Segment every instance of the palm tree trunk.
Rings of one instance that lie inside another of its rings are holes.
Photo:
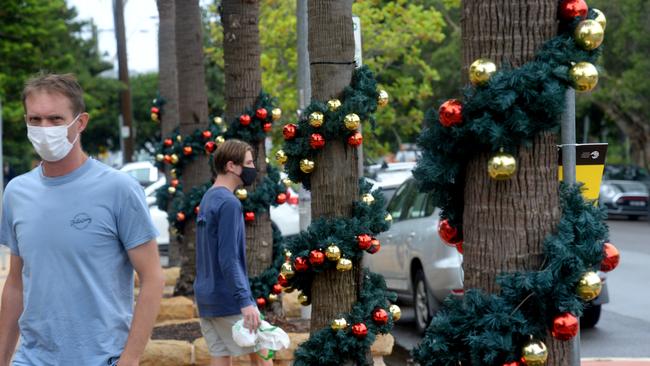
[[[324,101],[339,97],[345,87],[349,85],[354,67],[351,63],[354,58],[354,43],[351,13],[352,0],[308,0],[309,49],[312,95],[314,99]],[[311,178],[312,190],[312,218],[344,216],[352,216],[352,203],[358,196],[357,152],[342,142],[330,142],[315,160],[316,168]],[[328,271],[315,277],[312,286],[312,308],[311,331],[313,332],[326,326],[341,313],[350,311],[357,298],[359,286],[359,266],[355,265],[354,269],[348,272]]]
[[[506,181],[493,181],[487,176],[486,169],[489,154],[481,154],[469,162],[466,172],[465,201],[463,221],[465,246],[464,270],[466,288],[480,288],[493,293],[499,291],[495,281],[498,273],[506,271],[540,270],[543,260],[543,238],[554,229],[560,218],[558,194],[557,134],[546,133],[537,137],[530,148],[521,148],[517,156],[518,170],[515,177]],[[465,0],[463,4],[462,27],[463,53],[463,70],[467,70],[469,65],[478,58],[485,57],[498,63],[510,63],[514,66],[519,66],[532,59],[539,46],[557,33],[557,0],[533,0],[519,1],[497,0]],[[545,341],[549,349],[549,365],[570,365],[570,343],[557,341],[550,335]]]
[[[260,48],[258,22],[260,2],[255,0],[223,0],[222,5],[222,18],[224,37],[224,56],[226,117],[228,121],[238,117],[247,107],[253,106],[261,90]],[[270,215],[268,213],[257,216],[255,221],[246,223],[247,267],[250,276],[257,276],[271,265],[273,255],[272,248],[272,233]],[[258,170],[258,177],[250,190],[254,190],[267,174],[265,141],[261,140],[255,146],[255,165]]]
[[[178,127],[179,123],[178,108],[178,87],[176,55],[175,12],[175,7],[174,0],[158,0],[157,4],[159,16],[159,39],[158,46],[159,68],[159,90],[160,96],[165,100],[164,111],[161,117],[161,136],[163,139],[171,134],[174,129]],[[174,235],[169,234],[170,239],[168,255],[170,265],[176,265],[180,263],[180,254],[177,240]],[[171,180],[168,168],[166,174],[168,183]],[[168,208],[160,208],[165,210]]]
[[[179,97],[178,110],[180,121],[180,130],[182,135],[190,135],[197,129],[206,128],[208,121],[208,110],[203,51],[201,14],[198,0],[184,0],[176,2],[176,50],[178,66],[178,93]],[[175,289],[175,294],[180,295],[192,294],[195,272],[195,247],[196,227],[194,221],[190,220],[185,227],[182,240],[179,246],[181,254],[181,273]],[[184,186],[187,191],[193,187],[201,185],[209,181],[211,177],[207,155],[199,154],[198,158],[187,166],[183,171]]]

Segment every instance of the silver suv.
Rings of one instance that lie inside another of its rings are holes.
[[[439,308],[444,298],[451,294],[462,295],[463,289],[462,255],[458,253],[457,249],[443,244],[437,232],[439,217],[439,210],[433,206],[430,194],[419,192],[416,181],[411,177],[399,186],[388,203],[387,210],[393,217],[393,223],[390,230],[377,236],[381,243],[381,249],[378,253],[364,256],[364,263],[373,271],[383,275],[390,290],[397,292],[401,300],[414,305],[416,326],[419,332],[424,332],[433,315]]]

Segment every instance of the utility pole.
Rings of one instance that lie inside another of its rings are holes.
[[[311,83],[309,59],[308,46],[308,18],[307,9],[308,7],[307,0],[297,0],[297,41],[298,63],[298,84],[299,114],[303,111],[311,101]],[[299,194],[299,218],[300,230],[306,230],[311,221],[311,196],[310,192],[301,187]]]
[[[124,11],[124,4],[122,0],[113,0],[114,23],[117,47],[119,81],[120,80],[125,88],[120,92],[120,103],[121,113],[123,120],[123,126],[120,124],[120,137],[123,142],[123,163],[127,163],[132,161],[134,151],[133,140],[133,119],[129,78],[125,32]]]

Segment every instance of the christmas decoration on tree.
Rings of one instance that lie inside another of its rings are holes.
[[[163,98],[158,95],[152,102],[152,106],[150,110],[151,112],[151,120],[155,122],[159,122],[162,117],[163,109],[165,102],[164,98]]]
[[[466,165],[475,154],[487,152],[493,154],[485,169],[496,185],[517,175],[515,156],[520,146],[530,144],[541,132],[557,130],[565,104],[565,90],[571,86],[580,91],[592,91],[598,80],[598,71],[593,64],[598,57],[605,20],[603,13],[588,9],[583,0],[562,0],[559,9],[559,17],[564,20],[560,34],[543,45],[534,60],[518,68],[505,68],[498,70],[489,60],[479,59],[469,68],[471,85],[465,89],[460,122],[450,127],[444,125],[445,116],[434,110],[427,114],[428,127],[418,140],[424,152],[414,172],[423,189],[431,192],[433,204],[441,208],[441,236],[449,244],[456,235],[462,238],[463,187],[462,180]],[[577,331],[577,319],[582,313],[585,302],[598,296],[602,283],[593,268],[614,269],[619,259],[616,247],[604,245],[608,235],[603,212],[582,197],[580,187],[560,184],[562,216],[555,232],[545,238],[543,246],[545,259],[541,268],[529,271],[502,273],[497,277],[500,293],[490,294],[474,289],[468,289],[462,298],[450,297],[433,319],[421,344],[411,353],[421,366],[470,364],[477,365],[545,365],[549,352],[542,341],[549,332],[559,340],[570,340]]]

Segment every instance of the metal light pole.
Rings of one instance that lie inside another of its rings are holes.
[[[573,186],[576,182],[576,143],[575,110],[575,89],[569,88],[566,93],[566,107],[561,119],[561,139],[562,153],[563,183]],[[578,332],[572,341],[572,349],[571,366],[580,366],[580,331],[578,327]]]
[[[311,101],[311,87],[310,70],[308,48],[308,13],[307,15],[308,4],[307,0],[296,0],[297,32],[298,71],[298,86],[299,108],[300,114]],[[301,186],[299,193],[299,216],[300,230],[306,230],[311,221],[311,194]]]

